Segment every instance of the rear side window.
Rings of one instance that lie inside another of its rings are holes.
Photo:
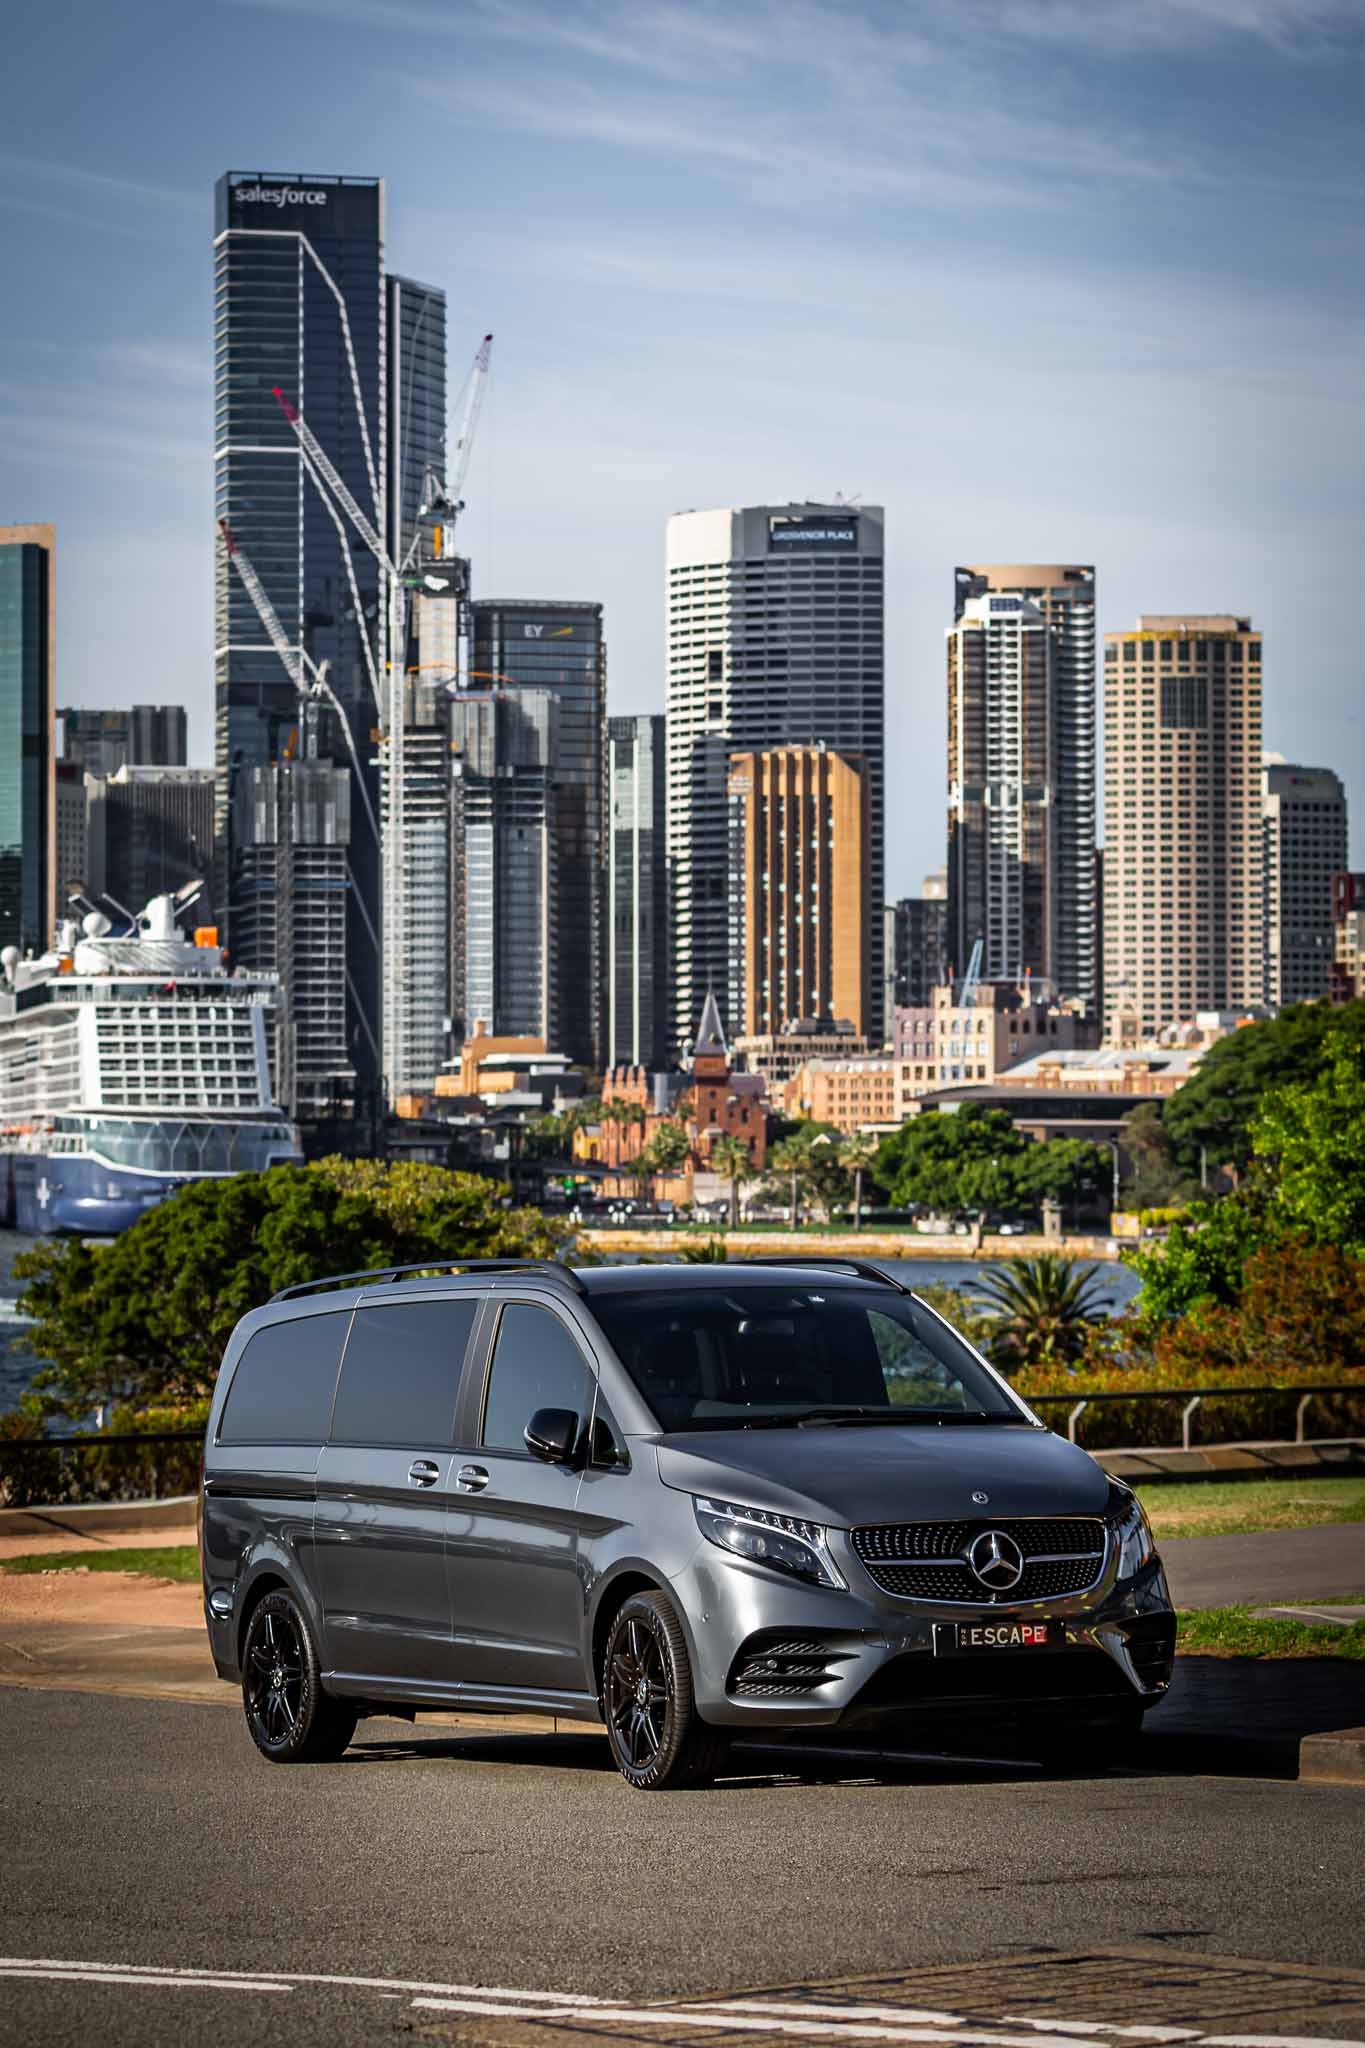
[[[363,1307],[355,1313],[345,1353],[332,1423],[331,1440],[369,1445],[443,1446],[452,1443],[454,1412],[462,1368],[478,1305],[473,1297]]]
[[[482,1442],[486,1447],[525,1451],[524,1431],[534,1412],[544,1407],[570,1410],[586,1423],[593,1391],[593,1377],[574,1338],[553,1313],[531,1305],[513,1303],[502,1310],[486,1398]]]
[[[234,1373],[219,1430],[219,1441],[230,1443],[322,1442],[326,1439],[338,1368],[349,1317],[346,1311],[283,1320],[260,1329],[250,1338]]]

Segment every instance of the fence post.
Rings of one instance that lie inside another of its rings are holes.
[[[1202,1396],[1196,1394],[1188,1403],[1182,1411],[1182,1449],[1188,1451],[1191,1447],[1191,1422],[1195,1411],[1200,1407]]]
[[[1089,1404],[1088,1399],[1081,1399],[1071,1410],[1068,1419],[1067,1432],[1069,1441],[1074,1444],[1077,1440],[1076,1433],[1076,1426],[1079,1418]]]
[[[1297,1405],[1296,1414],[1295,1443],[1302,1444],[1305,1440],[1305,1413],[1314,1397],[1311,1392],[1302,1396]]]

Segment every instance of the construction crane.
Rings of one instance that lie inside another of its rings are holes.
[[[966,975],[962,983],[957,1000],[959,1007],[967,1008],[972,1005],[979,982],[984,949],[984,939],[979,935],[973,944]]]
[[[290,643],[273,605],[253,565],[224,519],[218,522],[226,553],[247,591],[273,647],[301,698],[320,697],[327,701],[339,719],[356,774],[359,791],[370,827],[378,841],[378,824],[364,779],[349,719],[326,674],[328,663],[315,664],[306,652]]]
[[[400,565],[392,561],[381,536],[382,517],[372,471],[370,484],[376,500],[373,520],[362,508],[299,410],[278,386],[271,388],[298,441],[303,465],[336,527],[379,717],[382,746],[381,902],[387,949],[383,964],[382,1062],[386,1083],[394,1082],[411,977],[407,930],[406,770],[405,757],[407,624],[404,577],[419,547],[420,522]],[[448,487],[429,470],[424,480],[421,520],[440,510],[452,530],[464,502],[460,496],[467,473],[489,365],[492,335],[484,335],[466,384],[464,411],[455,451],[455,465]],[[378,564],[387,600],[381,608],[381,642],[376,665],[362,624],[364,612],[338,507]]]

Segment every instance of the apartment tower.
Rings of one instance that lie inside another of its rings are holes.
[[[1096,910],[1094,882],[1096,780],[1095,571],[1089,564],[1013,564],[960,566],[955,572],[954,623],[948,634],[949,802],[949,958],[961,973],[978,938],[983,941],[982,973],[996,979],[1015,979],[1028,971],[1048,977],[1061,995],[1094,1001]]]
[[[801,1019],[834,1019],[851,1024],[857,1040],[868,1036],[871,1015],[870,818],[869,779],[864,761],[816,746],[732,753],[729,767],[728,1010],[746,1037],[770,1036]]]
[[[1292,765],[1268,753],[1262,769],[1262,808],[1264,855],[1264,1001],[1272,1007],[1321,999],[1329,993],[1335,952],[1333,877],[1346,868],[1348,851],[1347,804],[1341,779],[1329,769]]]
[[[1105,633],[1104,986],[1107,1037],[1120,1010],[1146,1035],[1192,1017],[1200,1010],[1238,1010],[1259,1005],[1263,998],[1262,799],[1261,790],[1261,639],[1248,618],[1231,615],[1143,615],[1134,630]]]
[[[709,988],[725,1001],[730,985],[728,774],[731,754],[819,746],[862,761],[867,780],[868,825],[865,959],[869,990],[882,991],[884,856],[884,514],[880,507],[806,503],[680,513],[669,520],[667,534],[667,835],[673,975],[671,1033],[675,1050],[690,1038]],[[869,1020],[872,1035],[880,1040],[885,1023],[880,1015]],[[725,1019],[732,1036],[739,1020]]]

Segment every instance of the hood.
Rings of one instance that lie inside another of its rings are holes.
[[[679,1433],[656,1440],[659,1471],[664,1484],[682,1491],[729,1500],[845,1527],[864,1523],[1103,1512],[1108,1494],[1108,1475],[1087,1453],[1052,1433],[1021,1425],[819,1427]],[[972,1491],[986,1492],[988,1505],[973,1504]]]

